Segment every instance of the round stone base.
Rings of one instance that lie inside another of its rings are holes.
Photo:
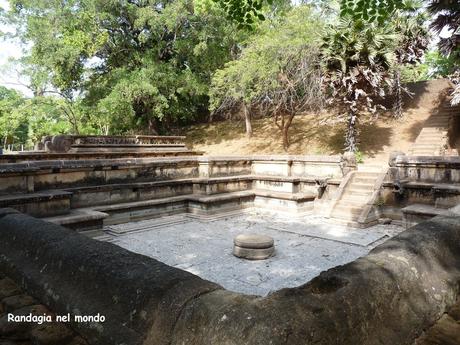
[[[234,242],[233,254],[237,257],[252,260],[261,260],[266,259],[273,255],[275,250],[274,246],[274,242],[273,238],[265,235],[253,234],[241,234],[235,237]]]
[[[266,259],[270,257],[274,254],[274,246],[268,248],[256,249],[244,248],[236,246],[234,246],[233,251],[233,255],[240,258],[251,260],[261,260]]]

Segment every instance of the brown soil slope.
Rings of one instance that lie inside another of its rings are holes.
[[[296,116],[291,126],[290,133],[291,144],[287,153],[283,150],[281,134],[271,118],[258,119],[253,121],[254,136],[249,139],[245,137],[244,120],[238,120],[217,122],[189,127],[186,131],[188,145],[194,149],[203,151],[210,155],[290,154],[334,154],[341,153],[343,149],[345,123],[337,119],[337,111],[329,110],[318,114],[305,114]],[[444,98],[450,85],[446,79],[440,79],[412,84],[408,86],[414,94],[411,98],[406,96],[403,120],[395,120],[391,118],[392,114],[388,112],[382,113],[376,119],[365,115],[360,124],[360,150],[363,154],[365,162],[380,162],[387,161],[389,153],[393,151],[400,151],[407,152],[422,128],[424,122],[437,108]]]

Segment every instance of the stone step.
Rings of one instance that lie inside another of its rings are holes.
[[[425,121],[424,126],[429,126],[435,124],[437,124],[448,125],[450,121],[450,116],[448,117],[444,117],[429,119]]]
[[[413,145],[411,148],[412,151],[430,151],[432,152],[441,150],[443,145],[438,144],[436,145],[425,145],[419,144],[421,145]]]
[[[431,134],[427,135],[425,134],[421,134],[423,135],[418,136],[415,142],[420,141],[438,141],[447,139],[447,137],[442,135],[443,134]]]
[[[449,125],[449,122],[447,121],[431,121],[424,124],[424,128],[435,128],[448,129]]]
[[[442,111],[435,114],[431,115],[428,119],[444,117],[448,117],[452,116],[450,112],[448,111]]]
[[[356,173],[355,171],[354,178],[360,177],[358,178],[370,178],[377,179],[380,175],[382,173],[381,171],[377,172],[369,172],[357,171]]]
[[[434,152],[428,151],[430,152],[422,151],[413,151],[409,153],[411,154],[409,155],[422,157],[435,156],[443,156],[439,153],[441,152]]]
[[[447,209],[439,208],[431,205],[421,204],[413,204],[406,207],[401,210],[403,214],[403,222],[406,229],[414,225],[423,221],[439,215],[449,216],[452,212]]]
[[[381,173],[384,167],[381,165],[360,164],[359,164],[357,166],[358,173],[373,173],[379,175],[377,174]]]
[[[270,191],[264,190],[254,189],[253,192],[256,196],[278,199],[283,200],[290,200],[300,202],[310,201],[314,201],[317,195],[316,193],[308,192],[297,192],[299,193],[283,192]]]
[[[425,127],[421,130],[420,134],[424,134],[428,133],[432,134],[436,134],[440,133],[447,134],[447,130],[443,129],[436,128],[432,127]]]
[[[117,236],[127,233],[147,231],[162,227],[184,223],[188,221],[186,217],[182,215],[173,215],[171,216],[163,217],[155,219],[146,220],[124,224],[112,225],[105,227],[104,230],[110,234]]]
[[[416,141],[412,146],[412,148],[416,147],[420,147],[426,145],[430,146],[431,147],[441,147],[444,145],[445,141],[443,140],[433,140],[431,141],[422,141],[418,142]]]
[[[372,193],[355,194],[351,192],[349,193],[345,193],[340,200],[340,201],[344,200],[354,202],[359,202],[362,204],[366,204],[368,201]]]
[[[450,107],[443,107],[440,109],[440,113],[460,113],[460,108]]]
[[[423,127],[425,128],[438,127],[443,127],[448,128],[450,123],[450,119],[446,118],[447,119],[438,119],[428,120],[424,123]]]
[[[334,212],[341,212],[349,214],[357,215],[361,214],[363,208],[359,206],[342,205],[338,204],[334,207]]]
[[[72,193],[70,192],[59,190],[52,190],[48,191],[42,191],[34,193],[1,195],[0,198],[0,208],[13,208],[21,212],[37,217],[48,217],[66,214],[70,213],[70,202]]]
[[[339,206],[354,207],[358,208],[363,207],[365,204],[366,206],[367,198],[352,196],[345,195],[347,196],[342,197],[342,199],[337,202],[336,207]]]
[[[360,214],[361,216],[362,208],[356,207],[350,207],[338,205],[335,206],[331,216],[333,218],[335,218],[349,220],[353,220],[355,221],[359,218]]]
[[[415,151],[435,151],[441,149],[442,145],[438,144],[436,145],[432,145],[414,144],[410,149],[410,150]]]
[[[441,133],[445,132],[447,133],[449,128],[448,124],[429,124],[425,125],[424,129],[432,129],[436,130]]]
[[[429,117],[426,121],[442,119],[443,120],[447,120],[445,119],[449,120],[452,116],[451,114],[446,113],[444,114],[439,114],[432,116]]]
[[[370,194],[371,196],[373,192],[373,188],[371,189],[363,189],[347,188],[346,193],[348,195],[353,196],[370,197]]]
[[[425,133],[439,133],[448,132],[444,129],[443,129],[432,127],[423,127],[420,132],[420,134]]]
[[[431,131],[431,130],[429,131],[422,132],[417,136],[417,140],[418,138],[429,137],[443,137],[443,138],[447,137],[448,133],[448,132],[446,129],[445,131],[435,130]]]
[[[416,145],[429,145],[441,147],[442,146],[447,142],[447,138],[443,137],[442,137],[434,139],[434,138],[428,140],[418,139],[412,144],[413,146]]]
[[[349,186],[349,190],[369,191],[373,191],[374,187],[374,183],[360,183],[352,182]]]
[[[106,213],[97,211],[89,209],[77,209],[72,211],[68,214],[64,215],[45,218],[45,220],[50,222],[56,224],[81,232],[94,230],[98,230],[102,229],[104,219],[110,216]],[[88,232],[87,235],[91,235]]]
[[[458,110],[455,111],[447,109],[442,109],[437,113],[432,115],[428,118],[443,116],[451,116],[451,114],[460,111]]]
[[[431,149],[436,150],[442,147],[442,144],[440,143],[434,144],[426,143],[428,144],[416,143],[412,146],[412,150],[417,149],[427,149],[427,150]]]
[[[352,183],[353,183],[372,184],[372,185],[376,183],[377,177],[370,177],[362,176],[358,174],[359,175],[355,175],[352,181]]]

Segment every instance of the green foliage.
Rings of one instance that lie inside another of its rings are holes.
[[[438,44],[440,52],[446,56],[453,53],[457,55],[457,61],[459,56],[460,50],[460,4],[458,1],[446,0],[432,0],[428,5],[428,9],[434,17],[430,27],[438,34],[443,30],[449,31],[454,34],[447,37],[440,37]]]
[[[342,17],[351,17],[355,20],[362,20],[369,23],[377,21],[381,25],[385,23],[393,14],[396,10],[405,8],[407,5],[405,0],[341,0],[340,4]]]
[[[422,59],[428,40],[426,18],[416,0],[305,0],[308,5],[294,6],[288,0],[65,0],[10,0],[10,12],[0,11],[0,21],[17,27],[16,37],[29,44],[30,53],[21,59],[22,69],[29,78],[35,99],[29,100],[11,95],[1,101],[0,129],[3,140],[25,140],[26,133],[35,140],[42,134],[71,133],[163,133],[174,125],[190,122],[208,115],[209,107],[214,113],[234,110],[241,105],[262,107],[278,121],[283,130],[293,121],[282,117],[305,109],[319,101],[311,93],[323,80],[330,97],[348,108],[349,124],[348,149],[357,150],[357,142],[349,143],[355,133],[358,116],[362,110],[376,111],[380,98],[384,97],[395,80],[414,81],[434,76],[447,76],[459,68],[456,46],[458,35],[448,41],[451,47],[448,58],[432,52]],[[460,8],[447,1],[432,1],[429,7],[437,16],[433,24],[438,31],[443,27],[458,28]],[[324,79],[319,77],[318,56],[322,56]]]
[[[430,65],[425,62],[422,63],[405,65],[401,66],[401,82],[405,84],[405,83],[409,83],[422,81],[426,80],[433,79],[433,75],[430,69]]]
[[[22,124],[24,120],[24,115],[17,110],[23,104],[24,100],[21,94],[13,90],[0,86],[0,137],[2,141],[0,145],[5,146],[6,144],[25,140],[26,136],[25,130]]]
[[[44,136],[48,135],[65,134],[97,134],[102,132],[97,127],[96,121],[99,117],[90,117],[85,114],[90,113],[83,105],[80,101],[72,102],[59,95],[48,95],[36,96],[32,98],[26,98],[21,94],[16,91],[9,89],[0,86],[0,146],[4,146],[8,144],[23,144],[30,148]]]
[[[72,104],[78,98],[82,98],[82,105],[91,116],[90,122],[99,130],[112,133],[122,133],[133,130],[146,133],[155,133],[179,121],[188,121],[208,111],[208,87],[212,73],[235,55],[246,34],[236,29],[236,25],[222,19],[223,11],[217,6],[198,0],[198,11],[193,0],[177,0],[173,1],[151,0],[136,1],[74,0],[64,2],[43,0],[10,0],[12,9],[4,18],[18,27],[18,37],[33,44],[31,51],[22,61],[36,95],[41,95],[48,90],[56,90]]]
[[[239,58],[226,64],[224,69],[217,70],[213,77],[210,93],[211,100],[210,102],[212,111],[224,110],[234,107],[236,103],[243,101],[249,104],[257,101],[270,89],[275,89],[279,87],[280,83],[278,76],[289,59],[294,55],[305,54],[306,49],[317,51],[320,41],[319,33],[322,25],[318,18],[313,17],[309,6],[303,6],[290,12],[286,18],[279,19],[264,23],[259,34],[250,41]]]
[[[447,64],[443,65],[444,70],[449,69],[451,74],[449,77],[455,86],[452,96],[452,104],[455,105],[460,103],[460,4],[458,1],[444,0],[433,0],[428,4],[428,9],[434,17],[434,19],[431,24],[431,27],[438,35],[443,29],[452,34],[446,37],[439,37],[438,49],[444,56],[448,57]]]
[[[265,22],[261,28],[259,34],[251,39],[239,58],[226,64],[225,68],[217,71],[214,75],[210,91],[211,105],[211,110],[215,112],[226,112],[238,109],[241,104],[263,108],[265,112],[274,116],[275,121],[283,132],[283,138],[285,149],[288,144],[287,131],[295,113],[317,107],[321,97],[321,81],[318,59],[319,55],[320,35],[322,24],[318,17],[313,14],[310,6],[302,6],[291,11],[285,18]]]
[[[364,109],[374,114],[380,105],[374,101],[386,96],[388,86],[392,83],[391,69],[396,60],[395,50],[400,38],[391,25],[379,25],[375,22],[369,23],[349,17],[343,18],[335,25],[330,26],[323,38],[322,53],[324,58],[325,82],[331,102],[343,103],[347,110],[346,116],[348,124],[345,140],[345,150],[352,152],[357,152],[359,143],[357,126],[360,112]]]
[[[392,92],[394,96],[393,115],[396,118],[403,118],[403,102],[402,93],[410,94],[407,88],[404,87],[402,83],[403,78],[402,74],[411,70],[407,66],[415,66],[420,64],[427,49],[429,44],[429,33],[427,25],[427,15],[422,9],[422,3],[419,1],[415,1],[410,5],[403,9],[395,11],[393,20],[391,24],[399,35],[399,41],[395,51],[396,55],[396,63],[394,67],[394,83]],[[418,70],[412,69],[413,73]]]
[[[364,161],[364,156],[363,152],[362,152],[358,150],[359,151],[354,152],[355,157],[356,161],[356,163],[363,163]]]
[[[227,18],[238,24],[238,27],[250,30],[257,28],[260,23],[266,20],[266,18],[272,18],[292,8],[293,8],[293,2],[286,0],[197,0],[201,9],[203,7],[208,8],[213,7],[208,3],[212,1],[225,12]],[[338,11],[339,4],[339,0],[303,0],[301,4],[310,6],[316,10],[327,16]]]
[[[430,75],[434,77],[447,77],[453,73],[458,67],[458,61],[459,61],[457,56],[453,54],[446,56],[440,53],[439,50],[432,50],[425,55],[425,62],[428,66],[430,70]]]
[[[219,6],[225,10],[227,17],[234,21],[238,23],[241,28],[252,28],[255,22],[260,21],[264,21],[265,19],[263,8],[265,4],[265,0],[213,0],[214,1],[219,4]],[[273,0],[266,0],[266,2],[269,6],[273,4]]]
[[[62,108],[64,105],[63,100],[55,97],[46,97],[40,96],[25,101],[22,107],[17,110],[23,115],[28,127],[27,144],[30,146],[39,141],[44,136],[48,135],[65,134],[72,133],[72,127],[70,122],[63,112]]]

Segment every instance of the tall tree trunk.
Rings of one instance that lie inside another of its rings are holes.
[[[148,135],[158,135],[158,128],[156,120],[157,119],[149,118],[148,123]]]
[[[348,114],[348,118],[347,127],[345,138],[345,151],[350,152],[356,152],[358,151],[357,140],[358,133],[357,132],[357,115],[355,111],[351,109],[350,109]]]
[[[289,127],[284,126],[282,130],[283,146],[284,150],[287,151],[290,143],[289,142],[288,131]]]
[[[290,144],[288,132],[291,124],[295,115],[295,113],[286,115],[285,113],[280,114],[276,113],[274,116],[274,122],[276,125],[280,130],[282,134],[283,146],[284,150],[287,151]],[[281,120],[281,122],[278,121]]]
[[[253,133],[251,119],[250,113],[247,105],[244,101],[243,103],[243,111],[245,119],[246,132],[246,136],[249,138],[251,138]]]
[[[394,77],[395,81],[395,85],[394,89],[395,97],[393,108],[393,116],[398,119],[402,118],[403,112],[402,96],[401,77],[401,73],[399,69],[397,69],[396,68]]]

